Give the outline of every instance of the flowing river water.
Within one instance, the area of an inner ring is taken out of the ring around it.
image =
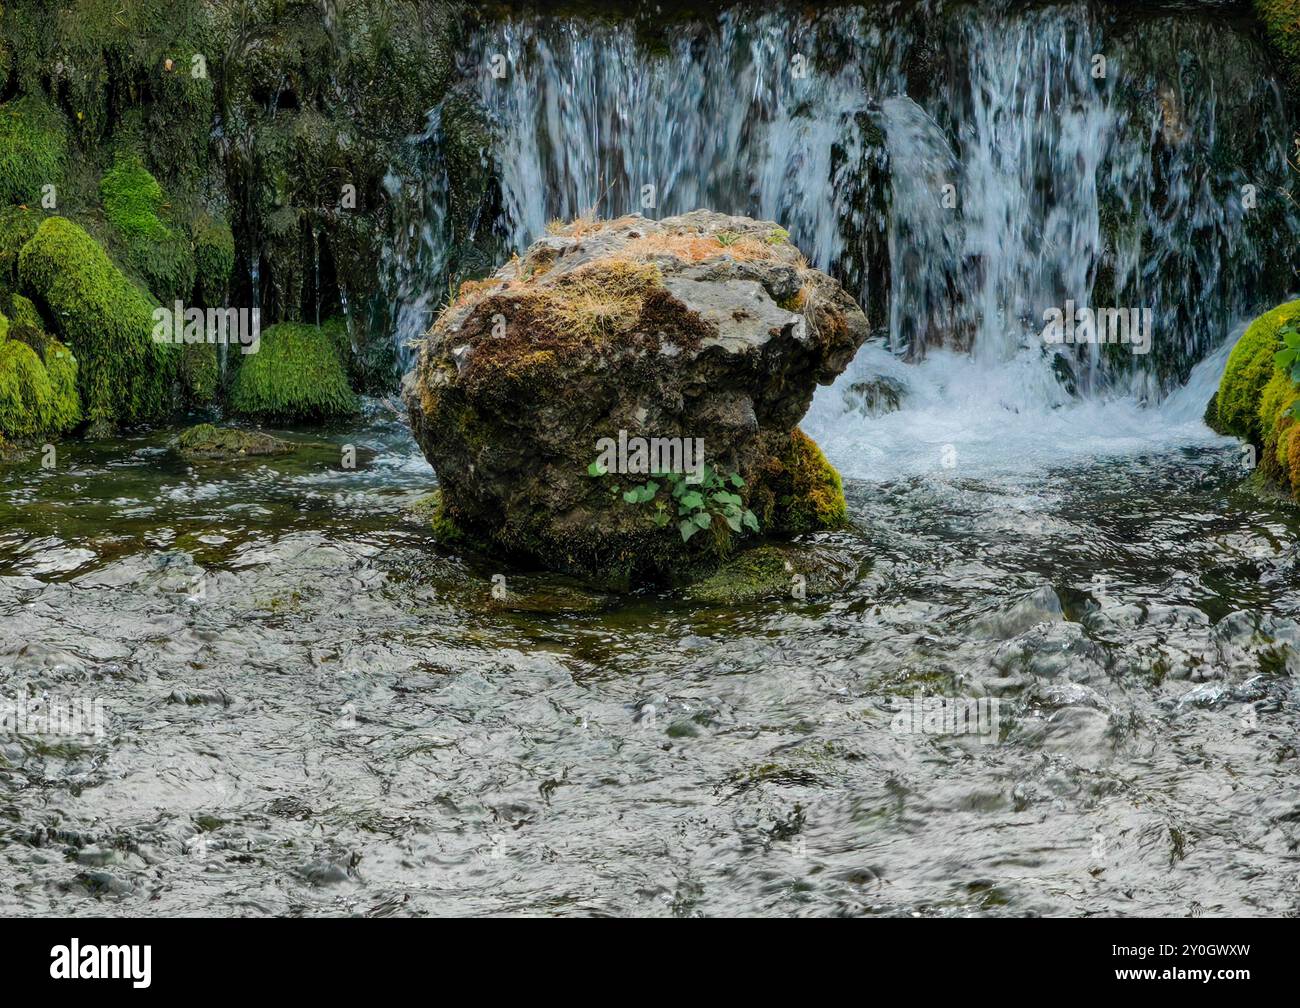
[[[1300,693],[1300,512],[1242,492],[1242,451],[1199,422],[1239,320],[1277,299],[1250,270],[1253,237],[1206,194],[1250,172],[1180,147],[1160,167],[1186,212],[1162,217],[1143,188],[1150,165],[1115,138],[1153,136],[1119,103],[1060,114],[1043,97],[1076,87],[1100,29],[1086,7],[1027,12],[1007,30],[954,16],[952,52],[1001,46],[1003,63],[961,62],[981,83],[912,97],[899,33],[823,21],[821,42],[856,38],[854,88],[818,77],[802,105],[760,85],[763,49],[798,23],[722,24],[721,35],[686,44],[682,74],[638,70],[629,42],[549,20],[483,28],[549,71],[488,103],[555,134],[502,133],[503,223],[522,243],[551,216],[583,210],[587,180],[617,179],[632,199],[642,170],[584,169],[600,130],[633,124],[663,132],[625,145],[654,172],[701,145],[718,144],[709,172],[667,187],[663,214],[698,202],[777,218],[816,261],[885,306],[890,323],[835,387],[821,390],[805,425],[844,474],[853,528],[812,538],[839,573],[833,588],[735,606],[700,605],[668,591],[616,596],[441,547],[408,506],[436,482],[402,422],[378,400],[350,427],[280,432],[303,446],[289,457],[191,464],[171,452],[169,430],[61,444],[48,469],[40,452],[0,473],[0,696],[29,712],[80,699],[100,702],[99,733],[0,732],[0,914],[278,914],[1293,915],[1300,910]],[[1117,288],[1150,296],[1182,322],[1176,350],[1132,369],[1081,356],[1079,397],[1063,393],[1020,321],[1075,284],[1090,290],[1102,252],[1098,177],[1161,222],[1145,229],[1147,250],[1113,260]],[[896,172],[880,217],[828,181],[908,151],[927,172],[956,173],[973,201],[956,242]],[[701,119],[649,121],[592,101],[605,120],[559,127],[575,105],[518,113],[568,74],[571,95],[621,96]],[[997,714],[992,732],[943,735],[900,715],[918,692],[977,700]],[[1154,64],[1165,48],[1250,45],[1217,26],[1191,21],[1132,50]],[[1189,93],[1184,120],[1232,133],[1221,80]],[[883,122],[887,152],[846,151],[831,134],[859,112]],[[883,373],[903,390],[902,408],[880,416],[865,407],[853,385]],[[724,57],[752,106],[733,108],[703,76]],[[1280,117],[1267,82],[1238,83],[1233,105]],[[1066,161],[1090,166],[1066,191],[1044,194],[1033,178]],[[880,277],[865,268],[872,245],[891,262],[921,248],[924,268]],[[966,327],[969,350],[943,349],[933,334]],[[566,168],[547,167],[560,135],[575,137]],[[1028,70],[1051,57],[1064,75],[1054,88]],[[1089,137],[1128,154],[1089,162]],[[720,165],[757,164],[741,186]],[[784,163],[797,135],[811,161]],[[421,288],[395,267],[403,292]]]
[[[286,462],[192,467],[170,456],[164,434],[66,446],[58,469],[8,468],[0,506],[0,684],[5,697],[102,700],[103,737],[7,736],[0,744],[0,913],[294,914],[1291,914],[1300,899],[1296,786],[1300,655],[1300,517],[1241,493],[1237,448],[1203,441],[1010,476],[945,470],[846,483],[854,530],[822,538],[851,572],[841,591],[732,607],[688,605],[670,595],[602,596],[553,576],[507,571],[508,597],[493,599],[491,561],[444,551],[402,507],[432,480],[403,427],[376,408],[370,421]],[[918,691],[998,698],[997,738],[895,731],[897,712]],[[337,466],[343,442],[364,450],[357,470]]]

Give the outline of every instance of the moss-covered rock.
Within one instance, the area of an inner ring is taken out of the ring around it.
[[[613,221],[578,220],[553,232],[486,281],[462,284],[457,297],[432,328],[405,394],[417,440],[438,474],[442,497],[436,523],[505,555],[621,590],[644,583],[680,584],[711,573],[722,560],[762,535],[793,535],[844,524],[846,509],[839,477],[797,425],[818,383],[829,384],[848,363],[868,333],[866,318],[837,282],[810,267],[773,223],[700,211],[655,222],[636,215]]]
[[[827,460],[816,443],[797,427],[786,441],[762,461],[749,501],[762,526],[772,534],[792,535],[841,527],[848,523],[848,513],[840,475]]]
[[[684,589],[683,596],[688,600],[706,605],[727,606],[750,604],[761,600],[782,597],[796,601],[804,601],[834,593],[852,580],[856,565],[848,555],[827,546],[805,546],[790,544],[768,544],[741,552],[725,561],[714,573]]]
[[[75,426],[80,418],[80,405],[76,387],[76,363],[65,347],[55,341],[48,343],[46,362],[28,342],[10,338],[12,327],[6,316],[0,313],[0,436],[15,442],[64,432]]]
[[[46,219],[19,255],[19,279],[43,308],[79,361],[78,381],[87,415],[95,435],[111,432],[119,424],[131,424],[163,419],[174,407],[178,353],[173,345],[153,341],[153,304],[110,260],[103,248],[81,228],[60,216]]]
[[[294,323],[281,323],[263,331],[259,351],[243,358],[232,381],[228,402],[229,409],[236,415],[284,422],[319,421],[355,414],[359,408],[358,401],[349,384],[340,353],[339,337],[340,327],[337,323],[320,327]]]
[[[1271,310],[1253,321],[1231,352],[1220,386],[1207,408],[1206,421],[1215,431],[1247,440],[1257,449],[1257,468],[1247,485],[1256,492],[1272,497],[1275,493],[1300,496],[1300,429],[1290,411],[1300,397],[1300,390],[1287,372],[1277,366],[1274,357],[1282,347],[1281,330],[1289,323],[1300,321],[1300,301],[1294,301]]]
[[[184,344],[180,349],[179,373],[184,407],[193,409],[215,403],[218,395],[220,374],[219,350],[215,344],[203,343]]]
[[[39,204],[48,184],[57,187],[62,180],[67,147],[65,120],[38,95],[29,95],[0,105],[0,203],[23,204]]]
[[[18,257],[23,245],[30,240],[45,217],[41,211],[17,206],[0,208],[0,307],[9,304],[11,296],[19,291],[18,268]]]
[[[100,192],[105,216],[123,240],[129,258],[156,297],[168,304],[177,299],[187,300],[194,287],[196,267],[188,233],[165,222],[162,216],[167,199],[161,185],[135,156],[127,156],[117,160],[100,182]]]
[[[1264,439],[1260,410],[1261,398],[1275,371],[1274,355],[1280,348],[1279,330],[1287,323],[1300,317],[1300,301],[1293,301],[1275,308],[1256,319],[1247,329],[1230,354],[1224,375],[1213,401],[1213,416],[1207,415],[1207,422],[1217,432],[1240,437],[1262,447]]]
[[[186,429],[175,439],[174,446],[177,453],[188,459],[223,460],[290,454],[296,449],[292,443],[262,432],[231,428],[221,428],[205,423]]]

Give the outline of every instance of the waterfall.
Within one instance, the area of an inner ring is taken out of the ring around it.
[[[728,8],[705,20],[668,22],[658,44],[647,44],[635,22],[519,13],[471,26],[464,75],[493,126],[490,160],[500,191],[496,233],[503,248],[522,250],[555,219],[637,212],[658,218],[702,207],[777,221],[816,266],[839,278],[861,301],[879,336],[827,395],[819,397],[809,422],[835,441],[855,409],[855,390],[883,375],[903,390],[935,381],[928,399],[1030,416],[1091,400],[1156,405],[1187,381],[1195,365],[1223,344],[1235,324],[1284,297],[1291,278],[1291,255],[1300,222],[1286,197],[1289,113],[1257,40],[1232,19],[1171,13],[1115,14],[1115,7],[1079,2],[1048,6],[935,1],[819,10]],[[426,325],[446,289],[446,177],[438,157],[436,115],[400,177],[423,179],[414,196],[389,188],[403,211],[384,258],[398,339],[405,341]],[[1069,306],[1150,310],[1154,325],[1150,353],[1099,343],[1045,346],[1045,312]]]
[[[435,107],[429,114],[424,132],[406,139],[400,158],[390,166],[381,183],[392,210],[392,230],[382,249],[378,273],[383,295],[379,303],[388,313],[383,323],[393,335],[398,363],[404,371],[411,364],[410,342],[423,334],[446,299],[448,281],[447,269],[451,239],[449,232],[449,185],[442,135],[441,109]]]

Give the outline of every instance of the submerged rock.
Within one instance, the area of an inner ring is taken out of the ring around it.
[[[467,284],[420,344],[418,361],[403,388],[415,436],[438,474],[441,490],[434,527],[504,553],[620,587],[636,581],[680,582],[710,571],[747,536],[792,534],[841,525],[847,517],[839,476],[797,426],[818,383],[828,384],[846,367],[868,334],[867,320],[852,298],[831,278],[811,268],[776,224],[698,211],[656,222],[635,215],[608,222],[578,220],[543,239],[487,280]]]
[[[253,456],[283,455],[293,452],[296,445],[261,432],[219,427],[205,423],[190,428],[182,432],[173,444],[177,453],[188,459],[222,460]]]
[[[1008,639],[1016,636],[1039,624],[1064,620],[1061,602],[1051,586],[1043,585],[1006,610],[1002,612],[976,620],[971,626],[972,635],[988,639]]]
[[[741,605],[767,598],[782,596],[799,601],[831,594],[852,582],[857,566],[850,556],[827,547],[807,547],[783,544],[756,547],[724,561],[717,571],[686,589],[685,596],[692,601],[714,605]]]

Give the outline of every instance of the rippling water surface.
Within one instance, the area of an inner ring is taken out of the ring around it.
[[[101,444],[67,443],[53,472],[31,461],[5,468],[0,500],[0,697],[103,700],[102,738],[0,734],[0,914],[648,914],[653,915],[1294,914],[1300,906],[1300,801],[1297,797],[1300,520],[1240,492],[1237,449],[1214,441],[1011,477],[960,466],[847,484],[855,529],[815,541],[849,576],[841,590],[729,608],[704,608],[667,595],[604,597],[552,576],[509,571],[441,548],[405,507],[434,481],[403,427],[376,410],[357,429],[289,435],[315,444],[287,460],[189,466],[170,454],[165,433]],[[895,731],[897,710],[914,691],[998,700],[997,740]],[[362,449],[355,472],[337,466],[345,442]],[[507,598],[491,597],[495,573],[506,573]]]

